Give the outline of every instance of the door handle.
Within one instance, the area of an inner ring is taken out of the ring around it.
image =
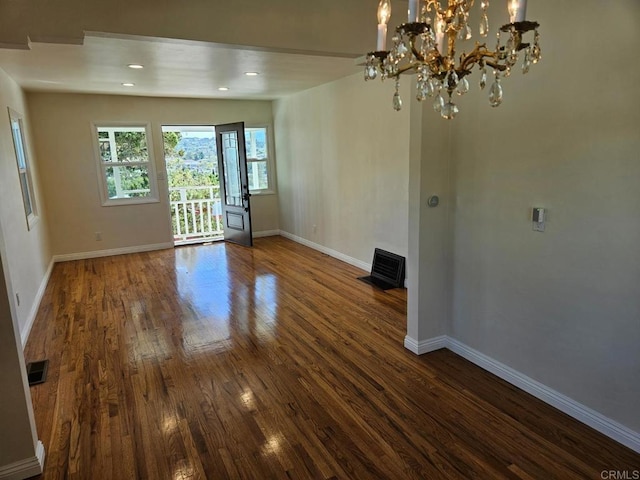
[[[251,195],[248,193],[244,193],[242,197],[244,201],[248,201]]]

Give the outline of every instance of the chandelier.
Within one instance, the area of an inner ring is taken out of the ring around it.
[[[379,76],[383,79],[395,78],[395,92],[393,96],[393,108],[398,111],[403,107],[399,92],[400,74],[412,73],[417,75],[417,101],[423,101],[430,97],[434,99],[432,108],[446,119],[453,119],[460,110],[453,100],[456,95],[463,95],[469,91],[468,77],[476,65],[480,72],[479,87],[485,89],[488,79],[488,68],[492,69],[493,81],[489,89],[489,102],[492,107],[498,107],[503,101],[502,79],[510,75],[519,58],[519,54],[523,51],[522,72],[526,74],[532,65],[539,62],[541,55],[539,43],[538,23],[525,20],[526,10],[526,0],[508,0],[509,23],[498,29],[495,50],[490,50],[485,42],[476,42],[469,53],[464,51],[456,58],[457,42],[471,39],[473,34],[468,17],[475,0],[451,0],[443,7],[439,0],[409,0],[408,22],[397,27],[390,50],[386,50],[387,25],[391,14],[391,0],[380,0],[378,8],[378,27],[377,50],[367,54],[365,69],[365,80],[372,80]],[[485,38],[489,35],[488,0],[482,0],[478,32],[480,37]],[[533,44],[523,43],[524,34],[533,31]],[[506,38],[501,38],[502,32]]]

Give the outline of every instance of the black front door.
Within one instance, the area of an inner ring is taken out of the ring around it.
[[[250,197],[248,185],[244,132],[244,122],[215,126],[218,165],[224,234],[224,240],[247,246],[252,246],[252,234],[250,204]]]

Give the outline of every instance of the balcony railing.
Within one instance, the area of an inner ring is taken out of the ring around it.
[[[201,187],[169,187],[169,193],[174,240],[175,244],[186,244],[218,239],[223,237],[222,213],[219,186],[205,186]]]

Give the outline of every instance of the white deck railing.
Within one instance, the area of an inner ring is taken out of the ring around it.
[[[221,201],[219,191],[219,186],[206,186],[202,187],[169,187],[169,191],[174,242],[178,244],[196,243],[205,240],[222,238],[223,231]]]

